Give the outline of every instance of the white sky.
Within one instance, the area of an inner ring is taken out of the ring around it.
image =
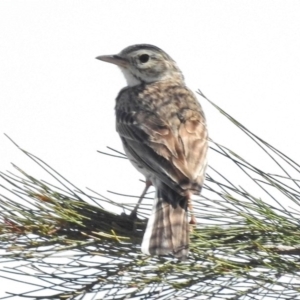
[[[127,161],[114,159],[98,154],[96,150],[104,150],[107,145],[122,150],[120,141],[114,127],[114,100],[118,92],[126,83],[118,67],[95,60],[96,55],[113,54],[132,44],[149,43],[160,47],[174,58],[183,72],[189,87],[193,90],[201,89],[205,95],[235,117],[251,130],[296,160],[299,156],[300,146],[298,133],[299,123],[300,79],[300,1],[253,0],[161,1],[112,1],[60,0],[30,1],[0,0],[0,171],[12,170],[11,161],[32,175],[42,179],[46,176],[2,134],[7,134],[22,147],[41,158],[75,184],[82,188],[87,186],[101,193],[109,190],[138,195],[144,186],[137,181],[142,178]],[[205,101],[199,98],[206,112],[211,138],[237,151],[247,152],[247,146],[231,131],[233,126]],[[5,288],[1,283],[0,293]]]

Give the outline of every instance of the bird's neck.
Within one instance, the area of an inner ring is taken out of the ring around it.
[[[132,87],[133,86],[140,85],[143,81],[141,79],[134,75],[132,73],[125,69],[121,68],[120,68],[122,72],[123,73],[127,83],[127,85]]]
[[[178,82],[178,84],[184,84],[184,80],[183,76],[181,72],[174,72],[167,74],[166,74],[161,77],[155,78],[143,79],[137,75],[132,73],[127,70],[123,69],[120,69],[123,73],[126,80],[128,86],[133,87],[131,86],[136,86],[142,84],[152,84],[150,83],[169,81]]]

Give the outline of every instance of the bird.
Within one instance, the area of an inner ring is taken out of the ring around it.
[[[208,133],[205,115],[201,106],[193,92],[186,86],[183,75],[176,62],[164,51],[156,46],[148,44],[137,44],[125,48],[118,54],[97,56],[96,59],[113,64],[119,67],[125,77],[127,84],[118,94],[115,105],[116,129],[121,139],[125,153],[134,167],[145,176],[146,186],[141,199],[151,184],[156,188],[152,210],[148,220],[141,247],[143,253],[154,256],[171,255],[180,260],[186,260],[188,256],[190,226],[188,220],[188,206],[191,206],[191,195],[199,195],[203,186],[207,165]],[[192,214],[191,223],[195,223],[196,219]]]

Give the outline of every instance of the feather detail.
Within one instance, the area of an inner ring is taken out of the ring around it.
[[[154,203],[151,214],[149,218],[145,234],[144,235],[141,249],[143,253],[150,255],[164,255],[172,253],[176,257],[182,260],[186,259],[188,255],[189,235],[189,226],[187,218],[187,199],[184,197],[177,194],[168,187],[167,186],[157,187]],[[167,197],[175,197],[178,199],[170,199]]]

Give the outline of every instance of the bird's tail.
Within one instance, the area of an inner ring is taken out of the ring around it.
[[[178,194],[168,187],[164,186],[156,189],[155,202],[150,216],[148,222],[145,234],[144,235],[141,248],[143,253],[150,255],[163,255],[171,253],[176,257],[183,260],[187,258],[189,243],[189,226],[187,218],[187,198]]]

